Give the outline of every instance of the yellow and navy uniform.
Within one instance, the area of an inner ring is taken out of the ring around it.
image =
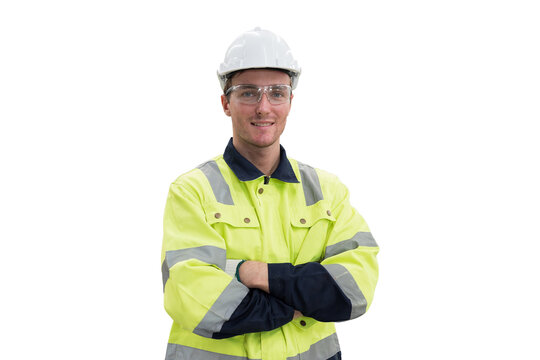
[[[348,190],[334,175],[288,158],[282,146],[278,168],[269,178],[235,150],[231,139],[224,153],[179,177],[170,187],[165,210],[162,261],[165,309],[173,320],[165,360],[195,359],[246,360],[250,359],[275,360],[289,359],[331,360],[342,359],[333,321],[349,320],[364,314],[371,304],[378,276],[377,254],[379,249],[365,221],[350,204]],[[243,260],[255,260],[267,263],[270,293],[245,287],[235,276],[236,266]],[[295,308],[305,316],[293,320]]]

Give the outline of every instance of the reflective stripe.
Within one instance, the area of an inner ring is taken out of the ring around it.
[[[212,188],[215,197],[218,202],[223,204],[230,205],[234,205],[231,194],[229,186],[222,175],[216,162],[212,160],[207,162],[203,164],[198,167],[204,174],[207,178]]]
[[[362,315],[366,312],[367,302],[362,292],[351,274],[343,265],[337,264],[325,264],[324,266],[350,301],[352,306],[350,319],[358,317]]]
[[[236,269],[238,265],[242,260],[237,260],[227,259],[224,271],[228,274],[233,277],[235,277],[236,273]]]
[[[235,356],[223,354],[218,353],[195,348],[178,344],[168,343],[167,347],[167,351],[165,360],[176,360],[193,359],[216,360],[257,360],[251,358],[245,357]]]
[[[378,246],[375,240],[370,232],[357,232],[351,239],[342,241],[340,242],[326,247],[324,259],[328,258],[346,251],[355,249],[360,246],[372,247],[376,247]]]
[[[162,269],[161,267],[162,275],[163,291],[165,291],[165,285],[169,277],[169,267],[168,267],[166,259],[165,259],[162,264]]]
[[[333,334],[311,345],[311,346],[307,351],[291,357],[288,357],[287,360],[300,360],[304,359],[315,360],[326,360],[330,358],[337,354],[340,350],[337,334],[333,332]]]
[[[298,162],[299,169],[306,202],[306,206],[312,205],[323,199],[323,196],[318,176],[315,169],[308,165]]]
[[[191,259],[197,259],[206,263],[215,265],[223,269],[225,268],[226,258],[226,250],[218,247],[206,245],[204,246],[168,251],[166,252],[165,259],[162,265],[162,278],[164,288],[169,276],[169,269],[177,263],[183,261]]]
[[[212,337],[212,334],[220,331],[224,323],[229,320],[231,316],[238,306],[249,292],[248,288],[235,279],[233,279],[217,299],[201,321],[193,331],[195,334],[206,337]]]
[[[169,343],[167,346],[167,351],[165,360],[200,359],[211,360],[257,360],[252,358],[237,356],[227,355],[177,344]],[[286,360],[299,360],[303,359],[316,360],[321,360],[334,359],[336,355],[340,350],[337,334],[335,333],[311,345],[307,351],[288,358]]]

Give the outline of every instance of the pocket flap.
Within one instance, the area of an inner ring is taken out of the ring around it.
[[[322,200],[313,205],[299,208],[291,209],[291,225],[297,227],[304,228],[308,228],[313,226],[318,220],[325,219],[334,222],[336,221],[331,212],[330,207],[326,201]]]
[[[252,207],[248,207],[235,205],[228,205],[216,203],[205,204],[206,221],[210,224],[219,223],[226,223],[236,227],[243,227],[248,228],[259,227],[259,223],[257,215],[255,211]]]
[[[292,323],[300,329],[305,330],[309,329],[309,328],[317,322],[318,321],[314,319],[309,317],[303,316],[293,320]]]

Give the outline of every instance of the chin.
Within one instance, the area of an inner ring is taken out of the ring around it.
[[[251,142],[252,145],[261,148],[265,148],[270,146],[278,142],[278,139],[271,139],[273,140],[269,140],[263,141],[264,140],[259,141],[255,141]]]

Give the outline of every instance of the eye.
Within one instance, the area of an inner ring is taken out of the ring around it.
[[[249,97],[254,97],[256,94],[256,92],[252,90],[244,90],[239,93],[239,96],[242,97],[246,98]]]
[[[286,95],[284,91],[278,90],[274,90],[270,92],[271,96],[271,97],[276,98],[281,98],[286,97]]]
[[[258,93],[258,89],[253,87],[246,87],[238,90],[238,96],[242,98],[248,98],[257,97]]]
[[[270,96],[275,99],[281,99],[288,98],[289,96],[289,89],[285,87],[277,86],[272,88],[271,88],[269,92]]]

